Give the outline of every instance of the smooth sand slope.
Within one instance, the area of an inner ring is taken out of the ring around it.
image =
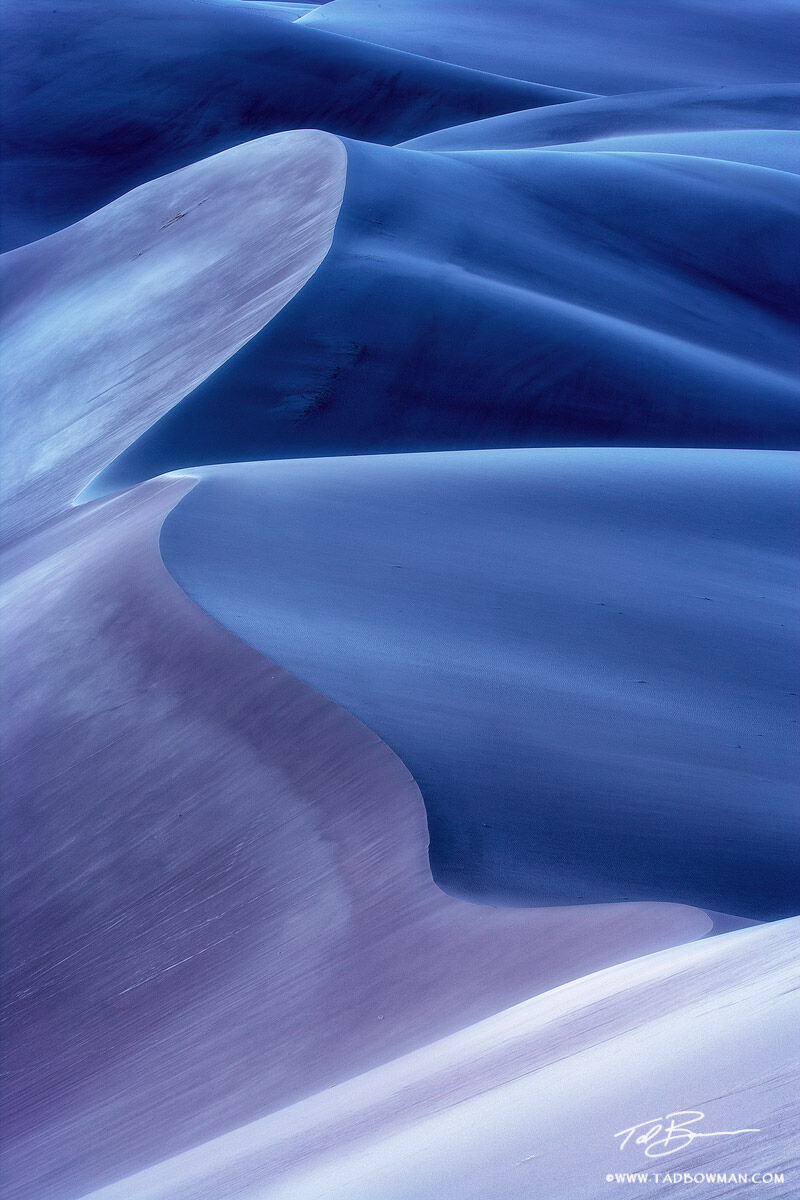
[[[347,142],[347,183],[330,252],[311,280],[258,336],[145,435],[98,480],[98,490],[118,488],[182,465],[246,459],[537,444],[694,445],[800,447],[800,390],[794,317],[800,302],[800,175],[773,167],[777,157],[800,164],[800,134],[722,133],[689,145],[688,152],[648,150],[645,137],[633,152],[562,149],[434,154]]]
[[[346,156],[339,139],[316,131],[295,131],[248,143],[143,186],[66,231],[3,256],[5,435],[3,448],[4,538],[13,539],[67,505],[94,474],[260,329],[313,274],[329,248],[345,182]]]
[[[678,900],[754,918],[787,916],[797,911],[800,836],[797,741],[797,455],[779,452],[576,449],[407,455],[260,464],[212,469],[166,521],[161,542],[166,564],[190,596],[228,628],[357,715],[398,753],[420,785],[429,815],[434,875],[447,891],[534,904],[643,899]]]
[[[799,10],[795,0],[763,0],[758,5],[707,0],[659,0],[659,4],[624,0],[498,0],[490,4],[482,0],[402,0],[334,0],[302,18],[300,23],[503,75],[600,93],[625,92],[663,87],[797,81],[797,58],[800,51]]]
[[[4,756],[4,1196],[16,1200],[67,1200],[403,1054],[565,980],[642,953],[704,935],[711,925],[705,914],[681,906],[635,905],[529,913],[470,905],[443,895],[430,878],[424,810],[415,783],[392,753],[353,718],[223,631],[184,596],[161,564],[156,543],[162,516],[188,486],[182,481],[150,484],[130,495],[74,510],[3,558],[6,725]]]
[[[3,7],[2,30],[5,63],[2,120],[4,162],[1,243],[6,249],[48,234],[84,216],[138,184],[254,137],[294,128],[310,127],[381,142],[396,142],[447,125],[514,110],[580,98],[584,94],[503,79],[275,19],[269,5],[231,0],[44,0],[10,0]]]
[[[636,1197],[685,1191],[706,1200],[763,1193],[791,1200],[798,1164],[794,1085],[800,1057],[796,964],[799,922],[794,920],[652,955],[569,984],[363,1076],[92,1196],[91,1200],[285,1200],[309,1200],[313,1197],[402,1200],[475,1200],[486,1197],[514,1200],[592,1200],[617,1190]],[[649,1129],[679,1109],[700,1138],[653,1133],[647,1146],[621,1142],[625,1131],[642,1121]],[[768,1181],[749,1182],[754,1172]],[[649,1183],[635,1175],[650,1172]],[[736,1136],[710,1136],[741,1130]]]
[[[522,149],[552,144],[584,142],[607,135],[736,129],[800,129],[800,84],[770,84],[743,86],[684,88],[595,98],[565,105],[526,110],[444,129],[408,141],[405,145],[424,150]]]

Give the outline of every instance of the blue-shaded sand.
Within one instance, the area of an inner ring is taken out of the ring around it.
[[[800,134],[745,132],[670,134],[670,152],[646,151],[647,137],[636,137],[637,152],[545,149],[441,155],[349,142],[347,184],[331,250],[311,280],[266,328],[124,453],[98,480],[96,492],[118,488],[176,467],[224,461],[459,448],[592,444],[794,448],[800,446],[800,391],[796,316],[800,308],[800,175],[773,166],[800,161]]]
[[[797,81],[800,56],[800,7],[795,0],[492,0],[336,0],[301,19],[302,24],[509,76],[606,94],[667,87]]]
[[[218,0],[60,0],[12,0],[3,7],[2,26],[5,65],[2,113],[3,159],[2,227],[3,249],[46,235],[90,213],[139,184],[244,141],[273,132],[305,127],[390,143],[474,118],[576,98],[576,93],[507,80],[334,35],[269,16],[269,6]]]
[[[601,137],[631,134],[758,129],[800,129],[800,84],[763,83],[756,85],[674,89],[603,97],[506,114],[436,131],[411,140],[405,144],[423,150],[521,149],[554,144],[586,142]]]
[[[797,456],[785,453],[575,449],[397,456],[260,464],[210,469],[164,524],[161,543],[166,565],[192,598],[233,632],[357,715],[399,754],[419,783],[428,809],[433,875],[446,890],[495,903],[566,904],[640,899],[675,900],[755,918],[776,918],[796,911],[800,902],[797,733]]]

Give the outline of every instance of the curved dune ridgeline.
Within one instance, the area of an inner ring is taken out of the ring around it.
[[[315,271],[329,248],[345,182],[345,154],[338,139],[317,131],[296,131],[246,144],[145,185],[65,231],[4,256],[2,280],[4,305],[8,434],[4,441],[2,484],[6,500],[5,538],[15,538],[56,513],[92,480],[94,474],[268,322]]]

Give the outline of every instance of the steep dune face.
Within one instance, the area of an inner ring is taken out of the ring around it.
[[[215,0],[64,0],[10,0],[3,12],[4,50],[11,68],[4,76],[2,245],[5,250],[62,228],[143,182],[249,139],[287,129],[309,127],[380,142],[396,142],[439,127],[504,112],[580,98],[583,94],[503,79],[273,19],[267,5]]]
[[[761,919],[792,914],[800,901],[796,868],[800,839],[795,787],[800,768],[793,733],[797,639],[796,454],[638,450],[491,452],[321,460],[215,468],[168,519],[161,539],[165,561],[187,592],[223,624],[357,715],[400,755],[420,785],[428,809],[433,872],[444,889],[494,900],[539,904],[672,899]]]
[[[554,985],[612,962],[703,935],[711,925],[704,913],[677,905],[634,905],[529,913],[467,905],[445,896],[429,877],[425,813],[415,784],[395,755],[353,718],[220,629],[188,600],[163,569],[157,548],[158,525],[188,483],[155,483],[108,502],[76,509],[3,557],[6,726],[4,777],[4,1195],[15,1200],[61,1200],[125,1175],[397,1056]]]
[[[345,184],[346,154],[338,139],[317,131],[295,131],[251,142],[147,184],[67,230],[3,257],[2,268],[7,435],[4,439],[2,481],[6,500],[5,539],[14,539],[61,510],[104,465],[255,334],[313,274],[328,251]]]
[[[666,87],[797,81],[796,65],[799,48],[796,5],[790,0],[766,0],[762,3],[726,3],[721,0],[661,0],[657,5],[621,0],[599,4],[592,0],[503,0],[490,4],[477,0],[386,0],[378,5],[369,0],[335,0],[302,18],[300,23],[492,72],[568,88],[573,87],[600,93],[625,92]]]
[[[798,922],[794,920],[660,953],[577,981],[368,1074],[92,1196],[93,1200],[203,1200],[212,1194],[234,1200],[305,1200],[309,1197],[409,1200],[430,1196],[469,1200],[476,1196],[547,1200],[554,1196],[600,1198],[616,1185],[634,1197],[652,1196],[655,1188],[690,1191],[705,1200],[740,1194],[759,1188],[785,1200],[795,1195],[793,1151],[794,1073],[800,1056],[798,999],[793,962],[798,951]],[[669,1134],[668,1111],[691,1132]],[[627,1130],[644,1122],[623,1145]]]
[[[779,147],[755,134],[704,136],[701,148],[689,137],[688,152],[650,150],[650,138],[636,138],[636,152],[594,151],[592,142],[566,149],[430,154],[347,142],[348,182],[330,254],[312,280],[262,333],[117,461],[98,483],[110,490],[176,467],[227,460],[495,446],[586,444],[797,447],[800,443],[800,410],[793,315],[799,305],[800,175],[773,167],[778,153],[785,167],[798,158],[797,137]]]

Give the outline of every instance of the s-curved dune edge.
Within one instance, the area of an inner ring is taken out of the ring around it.
[[[160,535],[163,560],[186,592],[223,625],[355,714],[398,753],[420,786],[428,811],[434,876],[447,891],[502,903],[567,904],[645,899],[679,901],[759,920],[794,915],[800,902],[796,665],[798,659],[797,454],[777,452],[577,448],[378,456],[252,464],[204,469],[198,486],[169,516]]]
[[[6,724],[3,770],[4,886],[4,1195],[10,1200],[70,1200],[392,1059],[563,981],[648,951],[704,936],[711,924],[705,914],[684,906],[637,904],[533,913],[471,905],[444,895],[430,877],[424,809],[415,782],[393,753],[354,718],[223,630],[186,597],[164,568],[156,543],[164,515],[190,485],[185,479],[156,481],[116,498],[72,509],[2,559]]]
[[[657,1189],[685,1190],[705,1200],[760,1191],[788,1200],[796,1194],[796,1071],[800,1064],[800,1012],[795,973],[800,921],[794,919],[655,954],[575,981],[222,1138],[85,1198],[89,1200],[307,1200],[312,1196],[343,1200],[501,1197],[505,1200],[594,1200],[608,1195],[613,1184],[634,1197],[651,1197]],[[684,1132],[667,1134],[669,1113]]]
[[[59,512],[108,462],[262,328],[310,278],[328,252],[345,185],[346,155],[339,138],[317,131],[294,131],[250,142],[146,184],[62,232],[2,256],[6,436],[3,450],[4,538],[11,541]]]

